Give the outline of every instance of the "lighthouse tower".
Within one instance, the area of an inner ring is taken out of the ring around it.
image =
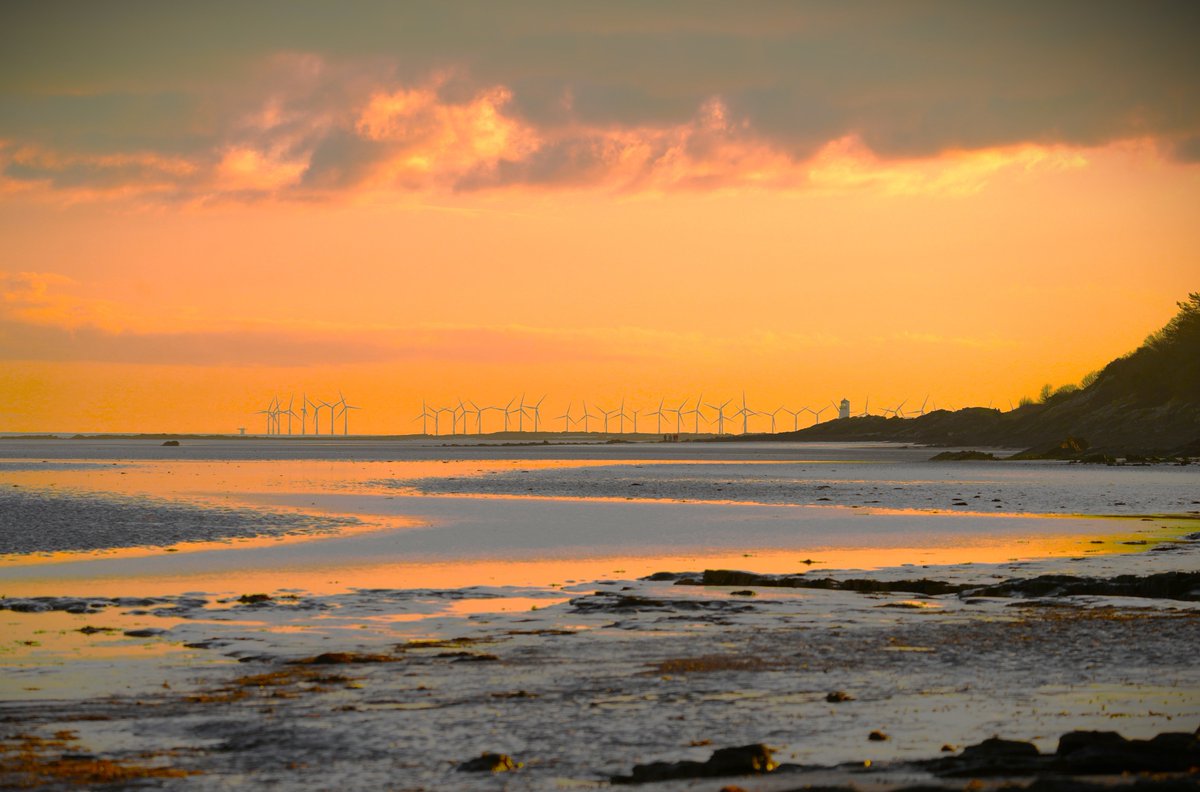
[[[844,397],[839,406],[838,417],[841,418],[850,418],[850,401]]]

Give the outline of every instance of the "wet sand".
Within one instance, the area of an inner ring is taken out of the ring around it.
[[[898,784],[931,777],[887,762],[925,758],[999,734],[1053,750],[1058,734],[1075,729],[1114,729],[1136,738],[1200,725],[1200,683],[1193,658],[1200,643],[1200,607],[1193,601],[1104,596],[1004,597],[675,585],[646,575],[719,568],[884,580],[925,578],[974,585],[1051,573],[1101,578],[1197,568],[1196,522],[1175,504],[1194,493],[1170,472],[1139,492],[1177,517],[1082,517],[1072,501],[1058,514],[952,507],[918,510],[904,500],[921,489],[938,491],[915,459],[894,467],[884,475],[855,478],[903,488],[891,504],[771,502],[761,494],[763,464],[745,465],[741,491],[696,503],[697,465],[653,482],[688,497],[617,498],[602,491],[643,472],[646,459],[524,460],[469,461],[296,460],[276,488],[267,462],[232,476],[227,461],[141,464],[121,459],[113,469],[0,465],[0,482],[71,524],[61,506],[162,503],[168,524],[219,508],[244,535],[223,534],[223,520],[202,541],[65,553],[8,555],[0,566],[0,623],[4,624],[0,709],[7,746],[18,745],[18,732],[45,741],[30,756],[86,755],[150,775],[154,787],[189,788],[545,789],[601,786],[640,763],[707,758],[714,748],[766,742],[779,761],[811,768],[736,780],[743,789],[784,790],[811,783]],[[524,765],[513,772],[472,774],[455,768],[484,751],[505,752]],[[733,779],[651,783],[651,789],[719,789]],[[512,482],[561,489],[573,482],[597,491],[516,494]],[[1027,501],[1052,500],[1066,480],[1029,488]],[[870,760],[876,774],[811,769]],[[1120,478],[1088,479],[1112,502]],[[244,509],[263,519],[264,531],[235,518]],[[703,460],[731,482],[730,460]],[[317,518],[335,520],[335,533],[313,532]],[[609,472],[575,480],[584,465]],[[968,500],[983,487],[958,481]],[[342,662],[297,663],[324,654]],[[833,690],[848,694],[843,703],[825,701]]]

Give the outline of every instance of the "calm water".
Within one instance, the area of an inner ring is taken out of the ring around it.
[[[981,561],[1136,549],[1139,536],[1172,528],[1169,521],[1141,517],[1200,511],[1200,468],[1167,466],[1114,468],[1047,463],[932,463],[930,449],[862,444],[706,443],[465,447],[391,441],[185,441],[180,448],[165,448],[155,441],[5,441],[0,447],[0,583],[127,576],[206,579],[260,574],[265,581],[335,579],[328,570],[353,570],[355,580],[393,585],[398,577],[414,585],[535,584],[622,572],[732,565],[759,571],[794,571],[809,560],[834,568]]]

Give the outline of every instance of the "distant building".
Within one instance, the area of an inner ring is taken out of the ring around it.
[[[849,400],[844,398],[839,405],[838,418],[849,418],[851,405]]]

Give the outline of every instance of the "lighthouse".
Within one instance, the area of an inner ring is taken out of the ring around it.
[[[850,418],[850,401],[844,397],[840,404],[838,410],[838,418]]]

